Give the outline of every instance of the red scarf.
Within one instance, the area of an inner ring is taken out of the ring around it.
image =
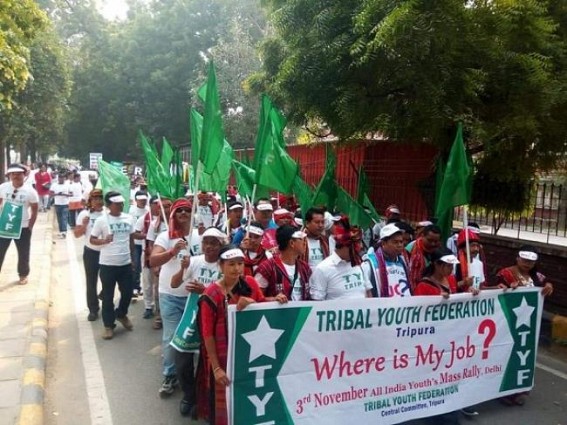
[[[191,202],[186,199],[182,198],[175,201],[172,205],[169,220],[169,239],[176,239],[183,238],[186,236],[184,232],[180,227],[175,219],[175,214],[177,209],[182,208],[187,208],[191,209]]]
[[[244,261],[244,275],[253,277],[256,267],[260,265],[263,261],[267,259],[266,250],[261,247],[260,246],[256,252],[257,255],[254,259],[250,258],[248,249],[243,253],[245,254]]]
[[[409,271],[409,278],[412,294],[414,291],[416,286],[422,279],[423,273],[426,267],[426,259],[425,252],[423,248],[423,244],[422,237],[416,240],[413,246],[410,254]]]
[[[309,238],[321,241],[320,242],[320,247],[323,254],[323,258],[327,258],[330,254],[329,243],[328,237],[323,235],[315,235],[311,233],[305,228],[304,228]],[[305,245],[305,250],[301,258],[308,263],[309,261],[309,245],[307,242]]]

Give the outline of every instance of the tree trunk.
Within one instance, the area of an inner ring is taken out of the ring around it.
[[[4,138],[0,136],[0,183],[4,182],[4,172],[6,169],[6,161],[4,145]]]

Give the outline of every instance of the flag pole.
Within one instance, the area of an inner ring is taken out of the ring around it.
[[[167,231],[169,231],[169,221],[165,214],[165,212],[159,192],[157,192],[158,202],[160,206],[161,213],[164,220],[164,223]]]
[[[195,218],[198,199],[198,192],[199,178],[202,171],[202,165],[200,160],[197,165],[197,171],[195,177],[195,181],[193,198],[192,207],[191,218],[189,232],[189,245],[191,240],[194,227]],[[188,250],[190,253],[190,246]]]
[[[470,245],[469,241],[468,224],[468,206],[466,203],[463,207],[463,226],[465,233],[466,254],[467,262],[467,276],[465,277],[470,277],[471,262]]]

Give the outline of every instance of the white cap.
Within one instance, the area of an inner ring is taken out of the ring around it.
[[[393,223],[392,223],[385,225],[380,231],[380,240],[391,237],[392,236],[397,233],[403,233],[403,230],[402,230]]]
[[[229,260],[237,258],[244,258],[244,254],[242,250],[237,248],[233,249],[231,249],[225,252],[223,252],[220,256],[221,259],[225,260]]]
[[[426,220],[427,221],[421,221],[417,223],[417,227],[424,227],[429,226],[434,224],[430,221]]]
[[[147,200],[148,198],[148,196],[146,195],[136,195],[135,198],[135,200]]]
[[[110,197],[109,200],[112,203],[123,203],[125,202],[125,198],[121,195],[115,195],[117,196]]]
[[[13,164],[7,169],[6,174],[13,173],[24,173],[26,172],[26,168],[23,166],[15,164]]]
[[[243,209],[244,207],[241,202],[236,202],[229,207],[228,208],[229,212],[231,210],[239,209]]]
[[[451,254],[450,255],[446,255],[441,257],[439,260],[440,261],[441,261],[448,264],[459,264],[459,260],[458,259],[455,255]]]
[[[518,255],[519,255],[520,258],[527,260],[533,261],[537,261],[538,259],[538,254],[534,252],[528,251],[520,251]]]
[[[263,236],[264,232],[265,231],[261,228],[253,225],[250,225],[247,229],[248,233],[253,234],[259,236]]]
[[[221,241],[221,243],[225,243],[227,237],[225,233],[224,233],[218,229],[213,227],[209,227],[211,228],[206,229],[202,235],[200,236],[203,238],[208,237],[212,237],[217,239]]]
[[[307,234],[305,232],[301,231],[295,231],[292,235],[291,237],[294,239],[303,239],[307,237]]]
[[[258,204],[256,208],[259,211],[273,211],[273,206],[269,203],[260,203],[262,204]]]

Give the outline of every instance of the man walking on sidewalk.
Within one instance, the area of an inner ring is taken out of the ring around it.
[[[27,284],[30,270],[30,247],[32,230],[37,219],[39,199],[37,193],[33,188],[24,186],[24,179],[27,169],[23,165],[13,164],[8,167],[7,174],[10,181],[0,185],[0,270],[6,254],[13,238],[16,245],[18,256],[18,263],[17,268],[19,276],[19,283],[23,285]]]
[[[131,216],[122,212],[124,204],[124,199],[120,193],[112,191],[106,194],[104,199],[109,210],[109,214],[104,214],[95,221],[90,238],[91,245],[102,246],[100,257],[100,269],[99,273],[102,284],[102,317],[105,329],[101,338],[106,339],[112,339],[114,335],[115,320],[119,321],[127,330],[131,331],[133,326],[127,315],[132,296],[133,284],[132,256],[134,251],[133,247],[134,243],[133,235],[134,231],[134,224]],[[118,309],[114,309],[114,292],[117,283],[121,295]]]

